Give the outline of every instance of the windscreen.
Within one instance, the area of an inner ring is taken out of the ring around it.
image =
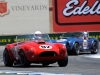
[[[20,35],[16,36],[16,42],[31,41],[33,41],[42,40],[46,42],[51,42],[50,38],[48,34],[43,34],[39,35],[33,34],[28,34],[24,35]]]
[[[77,37],[82,35],[82,33],[80,32],[69,32],[67,33],[63,33],[61,37],[63,38],[68,37]]]

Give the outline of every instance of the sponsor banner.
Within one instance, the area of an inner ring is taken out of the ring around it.
[[[0,36],[0,45],[4,45],[16,42],[16,35],[7,35],[3,36]],[[51,40],[58,40],[59,38],[63,33],[51,33],[53,34],[49,34]],[[94,38],[98,38],[100,42],[100,32],[91,32],[90,31],[89,36]],[[18,40],[20,41],[24,39],[25,38],[19,38]]]
[[[100,31],[100,0],[52,0],[53,4],[53,21],[54,19],[53,24],[53,31],[56,32],[71,32],[86,31]]]
[[[36,31],[36,30],[40,30],[42,32],[50,32],[49,19],[49,0],[38,0],[40,1],[36,0],[18,0],[20,1],[16,0],[0,0],[0,27],[1,25],[0,29],[0,33],[3,34],[17,34],[28,33],[32,33]]]
[[[16,35],[9,35],[11,36],[7,35],[8,36],[4,35],[6,36],[0,36],[0,45],[5,45],[9,43],[13,43],[16,42]]]

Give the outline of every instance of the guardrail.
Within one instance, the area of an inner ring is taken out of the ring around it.
[[[0,46],[5,45],[9,43],[13,43],[16,42],[16,35],[1,35],[0,38]],[[49,35],[52,40],[56,39],[56,41],[59,37],[60,35],[61,37],[62,33],[51,33],[53,34],[49,34]],[[89,33],[90,37],[98,38],[100,41],[100,32],[91,32]]]

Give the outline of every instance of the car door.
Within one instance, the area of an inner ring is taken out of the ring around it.
[[[89,37],[88,42],[88,43],[89,50],[92,44],[92,42]]]

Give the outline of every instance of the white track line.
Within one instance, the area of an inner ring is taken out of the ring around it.
[[[0,70],[0,73],[4,73],[5,75],[8,74],[13,74],[17,75],[15,74],[20,75],[18,74],[23,75],[84,75],[82,74],[68,74],[70,73],[60,74],[52,73],[40,72],[28,71],[18,71],[6,70]]]
[[[100,58],[100,54],[96,54],[92,55],[84,55],[84,57],[91,58]]]

